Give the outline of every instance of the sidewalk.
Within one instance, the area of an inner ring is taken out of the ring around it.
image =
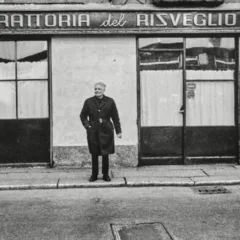
[[[131,168],[115,168],[110,170],[111,182],[106,182],[102,180],[102,176],[99,174],[99,180],[90,183],[88,180],[91,174],[91,169],[81,169],[65,167],[47,168],[42,167],[28,168],[0,168],[0,190],[40,189],[82,188],[111,187],[132,187],[155,186],[191,186],[189,187],[204,185],[233,185],[240,184],[240,165],[189,165],[151,166]]]

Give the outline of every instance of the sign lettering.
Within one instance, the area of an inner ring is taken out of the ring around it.
[[[56,12],[28,13],[0,12],[0,34],[4,34],[8,32],[20,32],[26,30],[30,33],[32,32],[28,30],[47,32],[54,30],[55,34],[59,31],[68,32],[68,31],[81,33],[81,31],[87,32],[96,31],[100,32],[105,30],[117,32],[125,30],[126,32],[131,30],[138,31],[160,31],[178,29],[182,30],[189,29],[216,29],[227,30],[232,29],[233,31],[238,30],[240,31],[240,12],[178,12],[164,12],[110,12]]]

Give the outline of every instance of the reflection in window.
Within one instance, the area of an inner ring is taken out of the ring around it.
[[[141,38],[143,39],[139,39],[140,53],[140,70],[165,70],[178,69],[182,67],[182,55],[179,51],[175,51],[173,50],[178,50],[183,48],[183,42],[181,38]]]
[[[140,50],[152,50],[169,49],[182,49],[183,47],[183,38],[142,38],[140,39],[139,40],[139,46]]]
[[[16,95],[15,82],[0,82],[0,119],[15,119],[16,117]]]
[[[14,42],[10,42],[0,41],[0,80],[14,80],[15,78],[15,44]]]
[[[140,52],[140,70],[165,70],[178,69],[182,67],[182,58],[180,52]]]
[[[190,69],[195,70],[233,70],[235,67],[235,49],[234,38],[186,38],[186,68],[190,70]]]
[[[47,79],[47,72],[48,67],[47,60],[47,42],[45,41],[21,41],[17,42],[17,61],[18,79]]]

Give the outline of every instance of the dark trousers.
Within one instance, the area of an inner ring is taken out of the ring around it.
[[[107,155],[103,155],[102,158],[102,174],[104,175],[108,175],[109,167],[109,156]],[[98,174],[98,155],[92,154],[92,174],[93,176],[97,176]]]

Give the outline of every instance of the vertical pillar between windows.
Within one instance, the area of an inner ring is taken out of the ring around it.
[[[18,84],[17,79],[18,79],[17,64],[17,41],[13,41],[15,42],[15,83],[16,89],[15,87],[16,93],[16,119],[18,119]]]

